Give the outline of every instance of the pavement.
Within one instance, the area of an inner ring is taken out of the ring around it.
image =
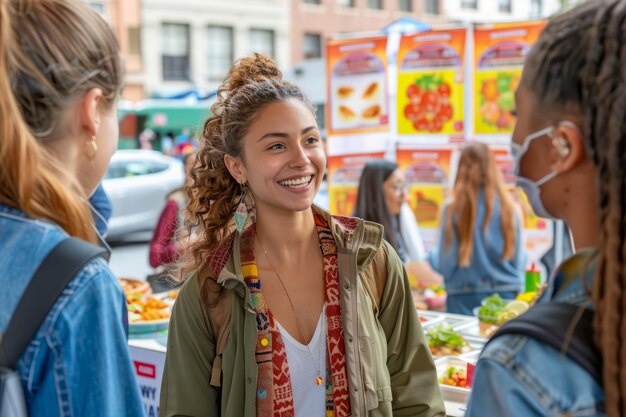
[[[149,264],[149,241],[152,233],[132,235],[121,242],[109,242],[112,249],[109,265],[115,276],[120,277],[134,278],[141,280],[145,280],[147,276],[155,271]]]

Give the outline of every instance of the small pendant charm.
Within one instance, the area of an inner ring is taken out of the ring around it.
[[[323,383],[323,378],[321,376],[317,376],[315,380],[316,385],[321,386]]]
[[[248,215],[248,210],[243,197],[242,197],[241,201],[238,206],[234,215],[234,219],[237,231],[241,234],[242,233],[246,223]]]

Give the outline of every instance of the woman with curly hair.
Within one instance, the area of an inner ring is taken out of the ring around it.
[[[185,251],[180,278],[185,281],[172,314],[161,395],[160,416],[350,416],[444,416],[444,408],[433,363],[410,294],[406,273],[395,251],[383,240],[383,227],[354,218],[332,216],[312,204],[324,172],[326,159],[313,107],[297,87],[285,81],[275,63],[265,55],[256,54],[236,62],[218,92],[218,98],[204,127],[191,184],[188,188],[187,225],[198,237]]]

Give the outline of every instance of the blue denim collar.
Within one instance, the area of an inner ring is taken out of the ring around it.
[[[579,251],[562,263],[559,267],[548,289],[547,294],[550,300],[570,302],[575,304],[586,305],[590,304],[589,295],[592,286],[595,273],[598,253],[595,248],[587,248]]]

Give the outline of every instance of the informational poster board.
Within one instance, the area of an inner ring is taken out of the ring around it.
[[[129,340],[130,351],[142,399],[144,404],[147,417],[159,417],[159,406],[161,383],[162,378],[166,352],[165,341],[161,343],[155,339],[148,339],[144,340]]]
[[[464,81],[466,28],[445,30],[435,30],[402,36],[398,52],[397,113],[398,135],[403,136],[403,141],[411,140],[417,143],[430,144],[462,140],[464,127]]]
[[[328,162],[329,198],[330,204],[330,212],[334,214],[347,216],[352,215],[356,202],[357,195],[360,176],[363,169],[367,162],[373,159],[380,159],[384,158],[384,152],[374,152],[372,153],[337,155],[329,157]]]
[[[482,25],[477,26],[473,31],[474,47],[474,90],[473,94],[474,110],[474,122],[475,138],[480,141],[498,144],[508,144],[515,122],[513,113],[515,106],[515,91],[519,83],[525,58],[545,25],[545,21],[534,21],[531,22]]]
[[[382,37],[342,40],[329,40],[327,47],[327,78],[328,82],[327,103],[327,129],[330,136],[335,135],[358,134],[389,131],[389,113],[387,71],[387,37]]]

